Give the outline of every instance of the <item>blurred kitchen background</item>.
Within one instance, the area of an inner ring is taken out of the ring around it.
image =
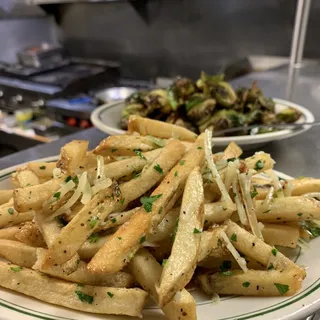
[[[121,98],[133,90],[157,86],[165,86],[173,78],[179,75],[197,78],[201,70],[211,73],[225,73],[228,80],[253,72],[275,69],[288,64],[290,53],[297,1],[291,0],[119,0],[92,1],[38,0],[0,0],[0,157],[37,144],[51,141],[68,134],[90,127],[90,112],[100,104]],[[305,63],[316,63],[320,56],[320,43],[316,41],[320,27],[320,1],[312,1],[304,53]]]

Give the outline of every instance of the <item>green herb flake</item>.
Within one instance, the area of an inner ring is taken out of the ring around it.
[[[178,171],[175,171],[174,176],[177,177],[178,175]]]
[[[152,206],[154,202],[162,196],[162,194],[158,194],[160,195],[156,195],[148,197],[142,197],[141,196],[140,201],[147,213],[152,211]]]
[[[114,294],[110,293],[112,292],[107,292],[107,295],[111,298],[113,298]]]
[[[179,164],[181,165],[181,166],[185,164],[185,160],[180,160]]]
[[[42,165],[44,166],[40,166],[39,169],[41,170],[45,170],[46,168],[46,166]]]
[[[232,234],[230,239],[232,240],[230,241],[237,242],[237,235],[234,233]]]
[[[250,282],[245,282],[241,284],[243,285],[242,286],[246,288],[248,288],[250,286]]]
[[[176,221],[174,231],[171,235],[171,237],[170,237],[172,242],[174,242],[178,228],[179,224],[179,217]]]
[[[10,269],[14,272],[20,272],[23,268],[19,266],[17,267],[10,267]]]
[[[219,238],[217,242],[218,246],[222,246],[222,240]]]
[[[273,256],[277,256],[278,250],[275,248],[274,247],[271,251]]]
[[[133,178],[134,179],[136,179],[140,177],[141,175],[141,173],[137,173]]]
[[[117,221],[117,219],[116,218],[112,218],[111,221],[112,223],[116,223]]]
[[[120,204],[123,205],[125,201],[125,198],[121,198],[120,200]]]
[[[197,147],[198,150],[202,150],[203,148],[200,146]]]
[[[142,236],[140,239],[140,244],[144,243],[146,240],[146,236]]]
[[[254,169],[258,171],[263,169],[264,167],[264,163],[260,160],[258,160],[255,165]]]
[[[96,224],[99,219],[97,216],[95,216],[91,218],[89,222],[89,225],[92,230],[94,228]]]
[[[254,186],[253,190],[250,194],[250,195],[252,199],[256,197],[258,194],[258,193],[255,186]]]
[[[79,183],[79,179],[76,175],[72,180],[73,180],[73,182],[77,185]]]
[[[8,213],[11,215],[15,214],[14,213],[14,209],[12,208],[8,208]]]
[[[111,151],[113,153],[119,150],[116,148],[112,148]]]
[[[268,267],[266,268],[269,270],[274,270],[274,266],[273,263],[270,263]]]
[[[92,304],[94,300],[94,297],[86,294],[78,290],[76,291],[75,292],[75,293],[82,302],[87,302],[88,304]]]
[[[166,264],[168,259],[163,259],[162,262],[162,263],[163,268]]]
[[[199,230],[200,229],[194,228],[193,232],[194,234],[198,234],[202,232]]]
[[[67,183],[72,180],[72,176],[68,176],[65,180],[65,183]]]
[[[158,214],[161,214],[163,210],[163,206],[161,206],[158,211]]]
[[[219,267],[220,271],[223,272],[230,270],[232,266],[232,261],[228,260],[225,260]]]
[[[155,144],[161,148],[164,147],[165,144],[163,140],[158,138],[153,137],[152,135],[148,135],[147,137]]]
[[[316,237],[320,236],[320,228],[318,224],[312,221],[304,221],[301,223],[301,227],[305,230],[310,234],[312,238],[316,238]]]
[[[301,213],[296,214],[300,217],[304,214]]]
[[[118,240],[122,240],[122,237],[118,237],[117,236]]]
[[[233,157],[235,158],[231,158],[227,159],[227,162],[233,162],[238,158]]]
[[[98,233],[92,233],[89,237],[88,239],[89,243],[94,244],[92,243],[96,243],[99,239],[100,237]]]
[[[60,199],[61,192],[58,192],[54,193],[53,197],[57,199]]]
[[[137,149],[132,150],[142,159],[145,160],[147,160],[143,154],[142,154],[141,150]]]
[[[287,285],[282,284],[278,283],[274,283],[274,284],[279,292],[281,296],[282,295],[286,294],[289,290],[289,286]]]
[[[271,209],[265,211],[262,213],[266,213],[264,214],[271,212]]]
[[[230,271],[226,271],[220,272],[221,275],[226,276],[232,276],[233,274],[233,272],[229,270]]]
[[[163,174],[163,170],[159,164],[156,164],[153,168],[158,172],[161,174]]]

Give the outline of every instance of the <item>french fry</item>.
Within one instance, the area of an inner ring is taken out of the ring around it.
[[[81,260],[88,261],[90,261],[97,252],[102,248],[105,243],[110,237],[110,235],[106,235],[100,236],[93,234],[94,238],[95,237],[94,241],[91,241],[90,236],[87,242],[86,240],[78,251],[79,257],[80,255]]]
[[[16,234],[15,237],[17,240],[30,246],[37,247],[46,247],[46,244],[40,231],[34,222],[28,221],[30,222],[25,222],[21,227],[20,225],[19,230]]]
[[[253,156],[246,158],[244,161],[246,165],[249,169],[254,169],[259,172],[260,171],[265,171],[271,169],[273,169],[275,162],[271,157],[270,154],[263,152],[256,152]],[[257,163],[262,164],[259,166],[257,166]]]
[[[235,223],[229,220],[226,223],[227,226],[226,233],[229,238],[236,238],[237,241],[232,241],[232,243],[237,250],[249,257],[257,261],[265,266],[265,267],[270,268],[271,264],[277,270],[284,270],[289,269],[296,270],[301,276],[301,278],[305,278],[306,274],[305,270],[300,267],[293,262],[281,253],[247,231],[239,226]]]
[[[56,191],[60,189],[60,186],[64,181],[66,177],[60,177],[62,178],[52,179],[42,184],[21,188],[15,189],[13,193],[14,204],[14,208],[19,212],[23,212],[33,210],[40,210],[44,202],[50,198]]]
[[[30,162],[27,164],[27,168],[32,171],[41,179],[49,180],[53,178],[53,171],[56,167],[56,162]]]
[[[5,203],[9,202],[9,201],[13,196],[13,190],[0,190],[0,205],[4,204]]]
[[[154,301],[159,305],[159,298],[158,294],[156,290],[156,286],[161,276],[162,270],[161,266],[149,252],[145,249],[140,249],[130,263],[129,268],[132,273],[143,289],[147,291],[151,296]],[[186,320],[191,320],[196,319],[196,305],[194,300],[191,294],[186,290],[182,288],[180,299],[174,299],[161,308],[164,313],[169,320],[183,319]]]
[[[47,254],[48,258],[47,260],[48,266],[52,263],[62,264],[72,257],[86,240],[98,227],[102,221],[105,221],[109,214],[115,211],[124,209],[129,202],[141,196],[161,179],[174,165],[182,155],[184,151],[184,147],[179,141],[173,141],[164,148],[159,156],[151,165],[148,169],[143,172],[139,178],[131,180],[121,185],[120,190],[121,199],[112,198],[109,190],[102,190],[95,196],[90,201],[71,221],[66,227],[64,227],[49,249]],[[153,168],[158,165],[163,169],[163,175]],[[111,272],[112,274],[121,269]],[[96,258],[94,257],[90,263]],[[116,238],[118,242],[120,241]]]
[[[196,134],[182,127],[178,126],[168,123],[156,120],[149,119],[147,118],[143,118],[139,116],[131,115],[128,122],[128,132],[137,132],[144,136],[149,135],[155,136],[161,138],[173,138],[181,140],[190,141],[192,142],[196,140],[197,136]]]
[[[18,171],[12,174],[11,179],[12,184],[16,187],[18,188],[20,187],[21,188],[29,186],[32,186],[40,184],[40,182],[39,178],[33,171],[29,170],[21,170],[23,171]]]
[[[210,295],[214,293],[223,295],[230,294],[234,295],[257,296],[291,296],[301,289],[302,278],[296,270],[289,270],[285,271],[273,270],[266,271],[258,270],[249,270],[246,273],[241,270],[228,271],[230,272],[209,274],[205,274],[198,277],[200,285],[204,292]]]
[[[171,239],[167,239],[157,243],[157,246],[152,247],[148,247],[149,252],[152,254],[157,261],[161,262],[165,259],[167,259],[170,255],[172,247],[172,241]]]
[[[13,205],[13,201],[9,201],[9,202],[4,204],[0,206],[0,228],[6,227],[10,225],[16,225],[27,221],[31,221],[33,219],[34,215],[34,211],[20,212],[20,213],[15,210]]]
[[[27,245],[19,242],[17,241],[1,239],[0,242],[0,256],[4,258],[10,262],[25,267],[31,268],[36,262],[37,261],[36,248]]]
[[[291,183],[293,188],[291,194],[293,196],[298,196],[302,195],[306,193],[320,192],[320,179],[308,178],[300,178],[302,179],[298,179],[290,180],[290,184]],[[285,188],[289,187],[287,186],[289,185],[285,184]]]
[[[118,136],[110,136],[100,142],[100,144],[94,149],[94,154],[98,155],[109,156],[136,156],[137,152],[145,152],[153,150],[160,147],[153,142],[147,137],[140,136],[136,135],[120,135]]]
[[[262,232],[264,239],[264,241],[268,244],[272,246],[278,245],[291,248],[296,248],[298,243],[298,240],[300,236],[299,227],[290,226],[277,224],[264,224],[264,229],[263,227]]]
[[[222,159],[225,160],[236,158],[238,158],[242,155],[243,151],[242,151],[241,147],[234,142],[230,142],[226,148],[223,152],[223,154]]]
[[[106,287],[100,287],[90,286],[80,287],[76,284],[65,281],[52,278],[45,275],[37,271],[13,265],[9,265],[0,261],[0,286],[35,298],[39,300],[53,304],[62,306],[81,311],[102,314],[117,314],[135,316],[140,316],[147,296],[146,292],[140,289],[133,289]],[[14,281],[12,281],[12,274],[14,271]]]
[[[116,161],[105,165],[104,170],[106,178],[110,178],[116,180],[122,177],[135,175],[141,171],[145,165],[151,164],[159,155],[163,149],[157,149],[152,151],[141,154],[141,156],[131,157],[127,159]],[[94,168],[88,170],[88,180],[92,183],[96,178],[96,172]]]
[[[85,157],[87,152],[88,146],[88,141],[80,140],[73,140],[62,147],[60,153],[60,157],[57,163],[57,168],[59,168],[64,172],[69,174],[75,171],[79,166],[81,162]]]
[[[233,212],[232,208],[228,207],[223,201],[217,201],[219,202],[207,203],[204,206],[205,224],[206,226],[211,225],[216,223],[220,223],[231,217],[231,216]]]
[[[8,227],[1,229],[0,230],[0,239],[13,240],[18,240],[15,237],[15,236],[19,230],[20,226],[10,226],[12,227]]]
[[[159,300],[159,305],[163,307],[176,293],[184,288],[192,278],[198,260],[201,237],[201,233],[203,226],[204,218],[203,205],[204,199],[202,178],[199,167],[196,167],[190,174],[187,180],[183,196],[179,219],[179,222],[170,256],[167,261],[163,269],[161,276],[158,290]]]
[[[101,230],[106,230],[112,228],[117,227],[123,224],[129,220],[140,208],[141,207],[139,207],[126,211],[118,213],[114,213],[108,217],[106,222],[101,223],[101,224],[98,229]]]
[[[82,284],[86,285],[103,286],[115,287],[120,288],[127,288],[133,286],[133,276],[125,272],[120,272],[113,274],[109,275],[101,274],[94,274],[89,272],[87,268],[87,264],[85,262],[79,261],[77,268],[74,272],[68,275],[66,273],[61,266],[53,266],[48,269],[41,268],[43,263],[46,255],[46,249],[37,248],[37,262],[33,265],[33,269],[41,272],[50,276],[68,281]]]
[[[201,135],[190,150],[180,161],[177,165],[172,168],[158,187],[154,191],[151,195],[150,200],[146,199],[147,203],[151,201],[151,205],[146,206],[148,212],[143,208],[136,213],[132,217],[127,223],[120,227],[105,245],[88,264],[88,268],[93,272],[98,272],[113,273],[119,271],[128,263],[135,253],[140,247],[143,239],[147,238],[154,228],[156,228],[166,214],[173,206],[181,194],[186,180],[189,174],[195,166],[202,164],[204,156],[203,145],[203,135]],[[177,155],[177,149],[173,152]],[[181,157],[181,152],[178,157]],[[163,149],[168,148],[169,145]]]
[[[271,201],[268,209],[266,210],[262,205],[262,201],[260,200],[256,202],[256,213],[258,221],[267,222],[273,222],[277,223],[281,222],[298,221],[305,220],[320,219],[320,202],[312,198],[301,196],[294,196],[290,197],[276,198]]]

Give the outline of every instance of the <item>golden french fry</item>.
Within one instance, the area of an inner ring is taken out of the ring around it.
[[[77,268],[74,272],[68,275],[61,266],[53,266],[48,269],[44,269],[42,265],[45,259],[46,253],[45,249],[37,248],[37,262],[33,265],[33,269],[41,272],[50,276],[68,281],[87,285],[104,286],[114,287],[121,288],[127,288],[133,286],[133,276],[125,272],[120,272],[113,274],[109,275],[101,274],[94,274],[89,272],[87,268],[87,264],[79,260]]]
[[[60,153],[60,157],[57,163],[57,167],[61,169],[62,171],[70,174],[71,173],[75,171],[80,165],[80,164],[85,157],[87,152],[88,146],[88,141],[80,140],[73,140],[62,147]]]
[[[253,169],[259,172],[260,171],[265,171],[271,169],[273,169],[275,162],[271,157],[270,154],[263,152],[256,152],[253,156],[246,158],[244,161],[246,165],[249,169]]]
[[[234,142],[230,142],[226,148],[223,152],[223,154],[222,159],[225,160],[236,158],[238,158],[242,155],[243,151],[242,151],[241,147]]]
[[[95,254],[102,248],[105,243],[110,237],[110,235],[105,235],[101,236],[98,234],[93,233],[88,239],[88,240],[84,242],[80,249],[79,248],[78,253],[81,259],[85,261],[90,261]],[[93,240],[90,238],[93,237]]]
[[[291,221],[298,221],[305,220],[320,219],[320,202],[312,198],[301,196],[293,196],[291,197],[276,198],[271,201],[269,206],[267,209],[262,205],[262,201],[258,200],[256,203],[256,213],[258,221],[267,222],[275,222],[275,223]]]
[[[203,186],[202,177],[200,172],[200,168],[196,167],[190,174],[187,180],[183,196],[180,212],[179,221],[170,256],[165,264],[162,272],[158,289],[159,301],[160,306],[165,305],[176,293],[184,288],[192,278],[198,260],[201,237],[201,233],[203,228],[204,216],[203,201],[204,203]]]
[[[0,206],[0,228],[6,227],[10,225],[16,225],[27,221],[31,221],[33,219],[34,215],[34,211],[18,212],[14,209],[13,202],[12,200]]]
[[[186,180],[191,171],[198,165],[201,165],[204,158],[203,141],[203,135],[201,135],[190,150],[180,161],[177,165],[172,168],[158,187],[153,192],[150,197],[144,199],[145,207],[140,210],[135,214],[131,218],[127,223],[120,227],[105,245],[88,264],[88,268],[93,272],[98,272],[113,273],[122,269],[128,263],[135,253],[140,247],[143,241],[162,220],[165,215],[173,206],[176,200],[180,197]],[[174,151],[175,155],[177,155],[177,150]],[[178,155],[181,157],[183,152]],[[173,141],[169,145],[164,148],[165,150]]]
[[[136,254],[129,264],[129,268],[136,279],[145,291],[149,292],[154,301],[159,305],[159,298],[158,294],[156,290],[156,286],[161,276],[162,268],[152,255],[145,249],[140,249]],[[181,291],[181,295],[179,299],[174,299],[161,308],[164,313],[169,320],[183,319],[186,320],[196,320],[196,305],[194,300],[191,294],[187,290],[183,289]]]
[[[30,222],[25,222],[21,227],[20,225],[19,230],[16,234],[15,237],[17,240],[30,246],[37,247],[46,247],[46,244],[40,231],[34,222],[28,221]]]
[[[137,132],[144,136],[148,135],[152,135],[156,137],[163,138],[173,138],[181,140],[190,141],[195,141],[197,137],[195,133],[184,128],[179,126],[164,122],[141,117],[134,115],[130,115],[128,123],[128,132]]]
[[[287,270],[282,272],[278,270],[271,270],[267,271],[257,270],[249,270],[246,273],[241,270],[234,270],[232,271],[222,272],[211,274],[204,274],[198,277],[200,285],[204,292],[210,295],[214,293],[225,295],[263,296],[291,296],[301,289],[302,278],[296,270]]]
[[[52,179],[42,184],[21,188],[15,189],[13,194],[14,204],[14,208],[19,212],[23,212],[33,210],[40,210],[44,202],[50,198],[60,187],[60,186],[64,181],[66,177],[60,177],[62,178]]]
[[[16,187],[19,188],[27,187],[28,186],[32,186],[40,184],[40,180],[39,178],[33,171],[29,170],[20,170],[22,171],[18,171],[12,174],[11,179],[12,184]]]
[[[28,169],[32,171],[41,179],[43,179],[48,180],[53,178],[53,171],[56,167],[56,162],[31,162],[27,164]]]
[[[232,241],[232,243],[237,250],[249,257],[257,261],[263,265],[268,268],[274,268],[277,270],[284,270],[288,269],[297,270],[301,276],[301,278],[305,278],[306,274],[305,270],[300,267],[293,262],[281,253],[260,239],[250,233],[230,220],[226,222],[227,227],[226,232],[227,236],[230,238],[236,239],[236,241]]]
[[[140,316],[147,296],[146,292],[140,289],[115,288],[111,287],[103,287],[87,286],[81,287],[77,284],[49,277],[37,271],[25,268],[0,262],[0,286],[35,298],[39,300],[53,304],[62,306],[81,311],[102,314],[117,314],[135,316]],[[14,272],[14,281],[12,281],[12,275]]]
[[[135,135],[121,135],[117,136],[110,136],[100,142],[100,144],[95,148],[94,152],[96,155],[111,156],[135,156],[140,152],[145,152],[153,150],[159,148],[159,146],[146,137]]]
[[[4,204],[5,203],[9,202],[9,201],[13,196],[13,190],[0,190],[0,205]]]
[[[264,241],[268,244],[272,246],[278,245],[291,248],[296,248],[298,243],[298,240],[300,236],[299,227],[290,226],[277,224],[264,224],[264,229],[263,227],[262,232],[264,239]]]
[[[152,163],[150,167],[143,172],[139,178],[131,180],[121,185],[119,191],[119,198],[112,197],[111,189],[101,191],[95,196],[83,208],[60,233],[50,247],[47,254],[47,265],[56,263],[61,264],[70,259],[78,250],[90,235],[97,229],[101,222],[107,218],[109,214],[117,210],[123,210],[129,202],[141,196],[161,179],[174,165],[182,155],[185,148],[179,141],[173,141],[161,150],[162,151],[158,158]],[[162,168],[163,175],[153,168],[158,165]],[[112,240],[110,239],[108,243]],[[94,257],[92,261],[96,258]],[[112,273],[120,270],[117,270]]]
[[[24,267],[28,267],[30,268],[34,265],[37,260],[36,252],[36,248],[27,245],[19,242],[18,241],[1,239],[0,242],[0,256],[12,263],[17,264]]]
[[[298,179],[290,180],[290,184],[291,183],[293,188],[291,194],[293,196],[298,196],[302,195],[306,193],[320,192],[320,179],[308,178],[300,178],[302,179]],[[287,188],[289,184],[285,183],[285,188]]]
[[[219,202],[207,203],[204,205],[205,225],[211,225],[216,223],[220,223],[231,217],[231,216],[233,212],[232,208],[228,207],[225,203],[224,201],[217,201]]]
[[[15,237],[15,236],[20,229],[20,226],[10,226],[12,227],[8,227],[1,229],[0,230],[0,239],[13,240],[18,240]]]

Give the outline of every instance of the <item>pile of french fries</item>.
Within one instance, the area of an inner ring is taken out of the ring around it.
[[[312,220],[320,219],[320,202],[312,196],[320,190],[320,180],[308,178],[286,181],[278,179],[273,170],[274,162],[268,153],[258,152],[250,158],[240,159],[242,150],[233,142],[222,152],[212,154],[211,133],[206,132],[198,136],[184,128],[150,119],[132,116],[129,122],[129,129],[125,135],[107,137],[94,150],[88,151],[88,141],[72,141],[62,147],[59,160],[55,163],[32,162],[18,169],[11,177],[14,190],[0,190],[0,256],[7,260],[0,263],[0,286],[56,305],[91,313],[140,316],[149,295],[169,319],[196,319],[196,304],[188,289],[197,286],[208,295],[281,296],[293,295],[298,291],[306,275],[305,270],[283,255],[275,246],[294,248],[313,237],[306,225]]]

